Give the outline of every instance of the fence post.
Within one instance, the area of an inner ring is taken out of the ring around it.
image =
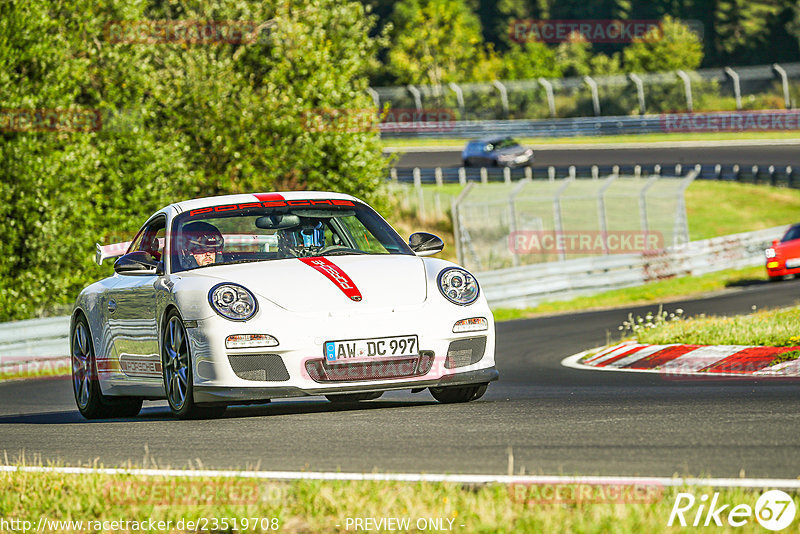
[[[661,174],[661,169],[662,169],[660,164],[656,164],[654,167],[653,174],[657,176],[660,176]]]
[[[488,184],[488,172],[486,167],[481,167],[480,170],[480,175],[481,183],[484,184]]]
[[[553,199],[553,206],[554,228],[557,241],[559,236],[563,235],[563,226],[561,214],[561,203],[560,198],[563,193],[575,179],[573,175],[564,180],[564,182],[555,193]],[[559,248],[558,254],[559,260],[565,260],[565,252],[563,249]]]
[[[376,90],[371,87],[367,87],[367,91],[373,99],[374,105],[378,111],[379,112],[381,111],[380,102],[380,98],[379,94]]]
[[[463,186],[467,186],[466,173],[466,169],[463,167],[459,167],[458,172],[459,184]]]
[[[511,183],[511,169],[508,167],[504,167],[503,169],[504,181],[507,185]]]
[[[641,165],[638,165],[638,164],[634,166],[634,177],[637,178],[641,178]]]
[[[776,170],[774,165],[769,165],[768,170],[770,177],[770,185],[772,186],[776,186],[777,182]]]
[[[524,176],[526,180],[532,180],[533,178],[533,174],[532,167],[528,166],[527,166],[525,167],[524,168]]]
[[[751,171],[753,175],[753,183],[758,185],[759,181],[759,174],[760,170],[758,165],[754,165],[751,167]]]
[[[390,177],[392,181],[396,182],[398,181],[398,177],[397,170],[394,166],[390,170]]]
[[[504,118],[508,118],[509,114],[509,104],[507,92],[506,88],[499,80],[494,80],[492,83],[493,86],[498,89],[500,96],[501,104],[503,108],[504,114]]]
[[[685,95],[687,107],[687,112],[693,112],[693,101],[692,94],[691,81],[689,75],[685,71],[681,70],[677,70],[676,74],[680,77],[684,84]]]
[[[722,165],[720,164],[716,164],[714,169],[715,175],[716,180],[721,180],[722,178]]]
[[[556,112],[554,100],[554,96],[552,83],[544,78],[538,78],[539,83],[545,88],[546,95],[547,97],[550,116],[554,118],[556,117]]]
[[[784,96],[785,109],[791,109],[791,101],[789,88],[788,77],[786,71],[778,64],[776,63],[772,65],[772,68],[777,75],[781,78],[782,87]]]
[[[740,167],[738,164],[734,164],[732,168],[733,173],[735,181],[740,182],[741,180],[741,176]]]
[[[676,210],[673,231],[673,245],[676,246],[689,242],[688,224],[685,201],[685,192],[689,185],[694,181],[698,174],[697,167],[692,171],[690,171],[684,179],[678,192],[678,205]]]
[[[453,82],[449,83],[449,88],[455,92],[461,118],[463,121],[465,118],[465,110],[464,103],[463,92],[459,85]]]
[[[598,180],[599,176],[599,168],[596,164],[591,166],[591,171],[592,179],[594,180]]]
[[[786,167],[787,179],[787,183],[789,188],[793,188],[794,186],[794,174],[792,166],[788,166]]]
[[[740,79],[738,74],[731,67],[727,66],[723,68],[725,73],[732,81],[737,111],[742,109],[741,91]]]
[[[435,182],[437,186],[442,186],[443,184],[442,170],[441,167],[436,167],[434,173],[435,171]]]
[[[553,166],[548,166],[548,178],[551,182],[555,181],[556,171],[555,167]]]
[[[419,167],[415,167],[412,172],[413,174],[413,183],[415,188],[421,188],[421,171]]]
[[[645,98],[642,79],[634,73],[630,73],[628,76],[630,80],[634,82],[637,90],[637,94],[639,105],[640,115],[644,115],[646,112],[646,107]]]
[[[415,104],[417,111],[422,111],[422,106],[421,93],[418,88],[411,84],[407,84],[407,88],[414,98]]]
[[[612,175],[617,176],[618,176],[620,172],[620,168],[619,165],[616,165],[612,166]]]
[[[591,92],[594,112],[595,116],[599,116],[601,114],[600,109],[599,96],[598,87],[596,81],[590,76],[587,75],[583,78],[585,83],[589,86]]]
[[[675,169],[674,171],[676,176],[680,177],[681,175],[682,177],[682,164],[679,163],[675,165]]]
[[[509,215],[510,237],[515,235],[517,230],[516,217],[515,200],[517,196],[527,184],[528,182],[523,180],[518,183],[511,192],[508,199],[509,207]],[[511,240],[508,241],[511,249],[512,261],[513,266],[519,266],[520,262],[519,255],[514,245],[511,245]]]
[[[571,179],[575,179],[576,177],[576,168],[574,165],[570,165],[568,169],[569,176]]]
[[[603,246],[604,252],[607,256],[609,253],[607,242],[607,221],[604,197],[607,190],[618,177],[616,174],[612,174],[606,179],[601,187],[598,191],[598,217],[601,234],[603,237]]]
[[[462,226],[460,218],[460,205],[465,197],[467,196],[475,183],[469,182],[454,200],[453,198],[451,206],[451,210],[453,221],[454,234],[457,258],[460,265],[465,265],[465,260]]]
[[[647,235],[649,231],[649,224],[646,198],[647,192],[651,186],[657,182],[661,177],[657,175],[650,177],[642,188],[639,195],[640,225],[643,232]]]

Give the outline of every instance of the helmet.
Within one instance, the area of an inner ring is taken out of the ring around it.
[[[216,227],[206,222],[198,221],[184,225],[182,228],[179,241],[180,245],[181,260],[185,267],[191,267],[194,262],[190,255],[210,252],[221,253],[224,245],[224,240],[222,235]]]
[[[291,229],[279,230],[277,234],[278,246],[279,253],[288,257],[304,257],[316,255],[324,248],[324,224],[320,221],[306,221],[299,226]]]

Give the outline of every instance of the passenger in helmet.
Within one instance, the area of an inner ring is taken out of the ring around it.
[[[324,226],[321,221],[307,220],[302,222],[300,226],[289,229],[280,230],[277,232],[278,252],[284,257],[304,257],[313,256],[319,254],[325,246],[324,233]]]
[[[224,246],[224,240],[222,235],[216,227],[206,222],[198,221],[187,224],[182,228],[180,240],[180,256],[183,267],[188,269],[200,266],[200,267],[212,264],[219,260]]]

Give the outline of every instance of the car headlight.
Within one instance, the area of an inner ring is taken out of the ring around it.
[[[257,310],[257,302],[253,294],[241,285],[230,283],[221,283],[213,287],[209,292],[209,302],[212,308],[220,315],[228,319],[238,321],[243,321],[247,320],[253,316]]]
[[[773,248],[769,248],[765,250],[765,255],[767,259],[770,259],[776,257],[776,253],[774,249]]]
[[[468,305],[474,302],[477,298],[479,294],[479,287],[476,279],[464,269],[452,267],[442,270],[438,277],[438,284],[440,291],[447,299],[456,304],[463,305]]]

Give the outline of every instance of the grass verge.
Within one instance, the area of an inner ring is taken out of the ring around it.
[[[787,347],[800,345],[800,334],[797,329],[800,319],[800,306],[771,310],[761,310],[751,314],[726,317],[702,315],[690,318],[682,318],[679,314],[673,317],[653,313],[644,318],[630,318],[623,326],[623,335],[631,332],[641,343],[656,344],[678,343],[706,345],[746,345]],[[791,353],[786,353],[785,358],[791,358]]]
[[[799,139],[798,132],[776,132],[703,132],[685,133],[637,134],[613,136],[589,136],[534,138],[519,138],[520,143],[528,145],[571,144],[639,143],[658,142],[704,141],[726,141],[786,139]],[[412,148],[417,147],[454,146],[462,146],[466,144],[466,139],[462,138],[439,139],[407,138],[385,138],[381,140],[384,147]]]
[[[200,529],[233,532],[338,532],[355,530],[353,520],[392,518],[409,521],[407,531],[423,530],[419,526],[443,525],[444,529],[465,532],[657,532],[673,530],[666,526],[679,491],[691,494],[697,499],[719,493],[717,505],[729,504],[727,511],[742,503],[754,509],[761,491],[741,489],[678,488],[647,486],[644,491],[625,492],[632,485],[606,486],[553,486],[465,485],[450,483],[359,482],[314,481],[279,482],[237,478],[149,478],[125,475],[0,472],[0,511],[4,520],[30,521],[34,530],[41,519],[81,522],[65,528],[50,522],[40,532],[67,531],[75,532],[120,531],[159,532]],[[764,531],[752,515],[743,527],[722,526],[717,532],[760,532]],[[697,511],[697,505],[683,515],[691,526]],[[790,495],[800,509],[800,494]],[[680,531],[701,531],[703,526]],[[139,522],[135,531],[131,522]]]
[[[696,296],[751,282],[766,282],[767,278],[764,267],[759,266],[747,268],[726,270],[699,276],[668,279],[639,286],[606,291],[595,295],[579,297],[570,300],[545,302],[535,307],[523,309],[511,309],[501,308],[493,310],[496,321],[504,321],[525,318],[543,314],[649,304]]]

